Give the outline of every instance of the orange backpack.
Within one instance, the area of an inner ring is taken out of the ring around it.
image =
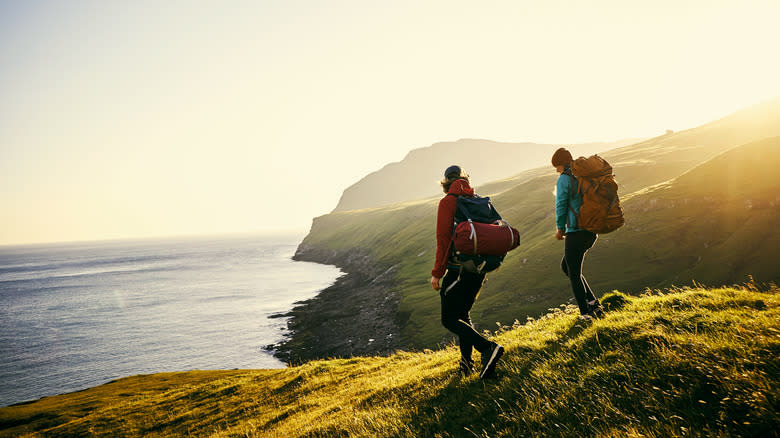
[[[577,227],[599,234],[609,233],[624,225],[624,216],[617,192],[618,186],[612,173],[612,168],[604,159],[597,155],[593,155],[589,157],[581,157],[573,161],[571,169],[578,182],[578,192],[582,194],[582,203],[577,220]]]

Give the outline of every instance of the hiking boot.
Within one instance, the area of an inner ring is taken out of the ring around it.
[[[601,304],[598,299],[588,302],[588,310],[587,315],[589,315],[595,319],[599,319],[604,317],[604,310]]]
[[[578,316],[578,320],[585,322],[592,322],[595,318],[589,313],[585,314],[582,314]]]
[[[486,352],[482,354],[482,363],[483,367],[480,375],[480,379],[484,379],[492,376],[495,370],[496,365],[498,361],[504,353],[504,347],[496,343],[492,343],[490,348]]]
[[[461,357],[459,365],[459,373],[462,377],[466,377],[472,374],[474,370],[474,366],[473,361],[469,358]]]
[[[589,315],[595,319],[600,319],[604,317],[604,312],[603,307],[599,305],[599,306],[596,307],[591,309],[588,313],[588,315]]]

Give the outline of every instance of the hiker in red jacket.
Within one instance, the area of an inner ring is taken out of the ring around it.
[[[444,191],[447,195],[439,201],[436,231],[437,245],[435,263],[432,273],[431,282],[433,289],[440,292],[441,302],[441,320],[444,327],[458,336],[461,355],[459,369],[463,376],[470,374],[473,370],[472,350],[476,349],[481,353],[482,367],[480,378],[487,378],[493,374],[496,364],[503,353],[504,348],[480,335],[474,328],[471,322],[469,313],[478,295],[486,275],[473,273],[461,268],[452,256],[452,237],[458,196],[475,196],[474,190],[469,186],[469,178],[459,166],[454,165],[447,168],[444,174],[445,178],[440,182]]]

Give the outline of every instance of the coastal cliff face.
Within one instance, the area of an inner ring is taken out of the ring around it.
[[[273,349],[276,357],[290,364],[299,363],[315,359],[372,355],[385,355],[395,351],[401,347],[400,330],[398,320],[398,307],[401,296],[395,280],[396,266],[381,266],[365,252],[358,249],[338,250],[329,250],[302,243],[292,259],[334,265],[346,272],[333,285],[322,291],[314,298],[300,302],[288,313],[276,315],[280,317],[289,317],[288,328],[292,335],[282,342],[267,348]]]

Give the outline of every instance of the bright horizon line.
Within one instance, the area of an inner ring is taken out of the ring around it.
[[[50,246],[109,243],[113,242],[154,241],[195,239],[224,238],[247,236],[276,236],[301,234],[301,240],[309,231],[309,229],[299,228],[288,228],[284,229],[261,229],[242,231],[222,231],[195,233],[188,232],[184,233],[139,235],[134,236],[94,238],[47,241],[43,240],[39,241],[32,241],[5,243],[0,243],[0,250],[12,248],[38,246]]]

